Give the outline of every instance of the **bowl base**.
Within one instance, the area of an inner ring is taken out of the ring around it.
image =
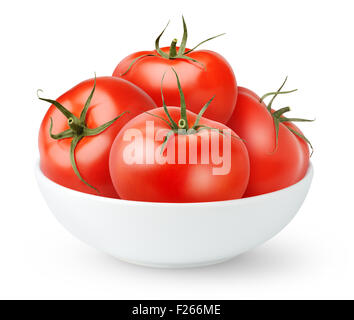
[[[113,257],[123,262],[140,266],[152,268],[165,269],[183,269],[194,268],[205,267],[223,263],[227,261],[231,260],[237,256],[232,256],[230,257],[209,261],[194,263],[161,263],[147,262],[131,260],[119,257]]]

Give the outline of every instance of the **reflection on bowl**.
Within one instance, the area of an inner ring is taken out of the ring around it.
[[[254,197],[228,201],[196,203],[161,203],[141,202],[107,198],[86,194],[66,188],[53,182],[44,176],[37,163],[36,168],[36,176],[41,191],[49,207],[61,224],[75,236],[86,243],[119,259],[136,264],[158,267],[190,267],[215,264],[232,258],[265,242],[281,231],[292,219],[300,208],[309,190],[313,175],[313,168],[311,164],[306,175],[300,182],[287,188],[274,192]]]

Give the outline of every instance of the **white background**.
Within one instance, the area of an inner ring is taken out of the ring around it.
[[[3,1],[0,5],[0,106],[1,110],[0,205],[0,298],[70,298],[126,299],[137,298],[163,298],[288,299],[354,298],[354,249],[353,171],[354,63],[354,25],[352,1],[220,1],[60,1]],[[316,123],[300,126],[316,147],[312,160],[315,168],[315,178],[309,194],[297,217],[284,231],[264,245],[229,262],[212,267],[188,270],[161,270],[139,267],[120,262],[83,244],[75,239],[56,222],[39,193],[34,177],[34,164],[38,158],[37,143],[38,128],[48,105],[37,100],[36,89],[43,88],[48,97],[57,97],[77,83],[94,75],[110,75],[118,62],[131,52],[153,48],[154,39],[170,18],[171,23],[161,44],[168,45],[172,38],[182,34],[181,17],[182,12],[188,24],[190,46],[217,33],[228,32],[225,36],[203,46],[219,52],[227,58],[233,67],[239,84],[250,88],[260,94],[277,88],[285,76],[289,75],[288,88],[298,87],[300,92],[279,99],[277,107],[291,105],[295,116],[316,117]]]

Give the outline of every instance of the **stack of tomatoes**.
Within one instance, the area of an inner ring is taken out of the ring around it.
[[[272,106],[275,99],[279,94],[292,92],[283,90],[284,83],[278,90],[260,97],[249,89],[238,86],[231,66],[220,54],[207,50],[196,50],[200,44],[191,49],[186,48],[187,28],[183,18],[184,34],[179,47],[175,38],[169,47],[160,48],[159,43],[163,31],[155,41],[155,50],[136,52],[123,59],[114,70],[112,77],[99,77],[84,81],[54,100],[38,97],[52,104],[42,122],[39,134],[40,166],[43,173],[51,180],[63,186],[79,191],[106,197],[140,201],[165,202],[199,202],[229,200],[260,195],[278,190],[294,184],[303,178],[309,165],[311,143],[292,122],[310,120],[287,117],[288,107],[275,111]]]

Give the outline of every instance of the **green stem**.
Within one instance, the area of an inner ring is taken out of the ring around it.
[[[51,137],[56,140],[59,140],[67,138],[72,138],[70,152],[70,160],[74,171],[77,177],[85,184],[94,190],[98,193],[100,192],[93,186],[83,179],[77,167],[75,156],[75,150],[78,143],[84,138],[88,136],[93,136],[99,134],[111,126],[123,113],[112,120],[96,128],[92,129],[86,126],[86,119],[87,111],[91,103],[92,98],[95,90],[96,84],[96,75],[95,80],[93,88],[84,106],[79,119],[63,106],[55,100],[47,99],[42,98],[38,96],[39,99],[50,103],[60,111],[68,120],[68,126],[71,128],[57,134],[52,134],[53,122],[52,118],[50,118],[50,124],[49,133]]]
[[[180,97],[181,120],[185,121],[184,122],[184,129],[189,129],[188,123],[186,109],[187,111],[186,104],[184,94],[182,89],[178,75],[174,68],[172,68],[172,69],[175,74]]]
[[[175,59],[179,58],[191,61],[198,63],[204,67],[202,63],[196,60],[186,56],[188,54],[194,51],[198,47],[203,44],[224,34],[224,33],[207,39],[201,42],[190,50],[186,51],[187,40],[188,38],[188,33],[186,23],[184,18],[182,15],[183,29],[183,35],[178,52],[176,48],[177,43],[177,39],[173,39],[173,40],[170,46],[169,54],[168,54],[161,50],[160,45],[160,39],[164,33],[169,23],[166,26],[156,39],[155,42],[155,49],[158,54],[163,58],[168,59]],[[137,61],[133,61],[132,64],[133,64]],[[127,69],[129,70],[131,66]]]
[[[84,124],[81,123],[79,119],[71,117],[68,120],[68,124],[69,126],[75,134],[76,135],[81,135],[84,129]]]
[[[299,89],[292,89],[294,90],[286,91],[274,92],[270,92],[265,94],[260,98],[260,102],[263,102],[265,99],[266,98],[269,96],[273,95],[286,94],[292,93],[297,91]]]
[[[186,47],[188,37],[188,33],[187,28],[184,17],[182,14],[183,30],[183,35],[182,39],[178,53],[178,54],[180,57],[184,55]]]
[[[176,47],[178,41],[177,39],[173,39],[173,41],[171,43],[169,53],[169,58],[172,59],[176,57],[177,56],[177,52]]]
[[[157,115],[147,112],[146,113],[158,118],[163,121],[169,126],[171,130],[167,134],[164,139],[161,149],[161,154],[162,154],[169,139],[173,134],[186,134],[180,132],[179,129],[186,130],[187,134],[193,134],[203,129],[216,130],[222,135],[224,134],[221,130],[203,125],[199,123],[204,113],[213,100],[215,96],[212,97],[204,106],[199,113],[194,124],[192,128],[189,128],[187,117],[187,111],[185,99],[184,95],[179,79],[178,75],[175,69],[171,68],[174,73],[176,77],[178,89],[180,97],[180,107],[181,111],[180,118],[177,124],[172,118],[169,112],[164,99],[163,92],[163,82],[166,72],[163,76],[161,82],[161,96],[164,110],[167,117],[169,121]],[[233,135],[230,136],[243,140],[240,138]]]
[[[179,128],[182,129],[188,129],[186,126],[187,123],[186,122],[184,119],[180,119],[178,123]]]
[[[188,34],[186,23],[184,18],[182,15],[183,29],[183,35],[178,52],[176,47],[177,45],[177,39],[173,39],[173,40],[170,46],[169,53],[164,52],[160,47],[160,39],[164,33],[166,29],[169,24],[169,21],[166,26],[156,39],[155,42],[155,49],[158,54],[153,54],[151,53],[140,56],[134,59],[130,64],[125,72],[120,75],[123,76],[131,69],[134,64],[142,58],[148,56],[155,56],[159,55],[161,57],[165,59],[182,59],[200,64],[206,71],[204,64],[186,55],[192,52],[198,47],[206,42],[207,42],[220,36],[224,35],[224,33],[207,39],[201,42],[190,50],[186,51],[186,46],[187,42]]]
[[[273,96],[267,107],[268,111],[271,112],[271,108],[273,103],[275,99],[280,93],[284,86],[287,81],[288,77],[286,77],[284,81],[280,87]]]
[[[285,113],[290,111],[290,107],[286,107],[282,108],[274,112],[273,113],[272,115],[277,118],[279,118]]]
[[[311,120],[299,118],[288,118],[282,115],[286,114],[285,113],[290,111],[290,107],[285,107],[273,112],[272,111],[272,105],[276,97],[281,94],[286,94],[291,93],[297,91],[297,89],[292,90],[288,91],[282,91],[284,86],[287,81],[288,77],[286,77],[284,81],[280,87],[277,91],[268,93],[264,95],[260,98],[260,103],[264,102],[264,99],[269,96],[273,96],[271,100],[266,107],[273,119],[275,131],[275,147],[273,153],[277,151],[278,145],[278,141],[279,129],[280,123],[287,122],[310,122],[315,120]],[[310,141],[302,134],[285,125],[288,130],[302,139],[310,146],[311,150],[311,156],[313,152],[313,148]]]

